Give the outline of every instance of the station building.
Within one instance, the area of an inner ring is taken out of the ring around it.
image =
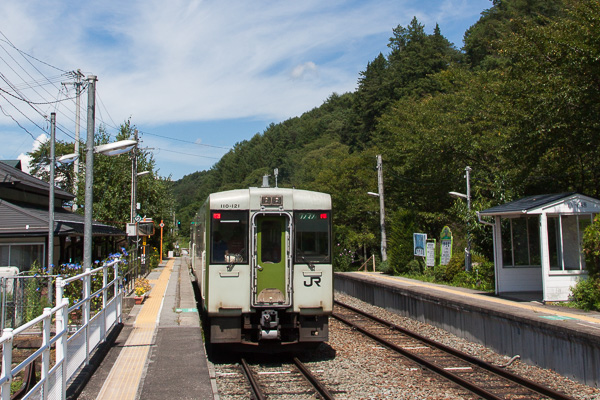
[[[587,278],[585,259],[582,249],[583,233],[600,211],[600,200],[572,192],[568,193],[537,195],[527,197],[478,212],[480,222],[492,226],[493,234],[496,295],[511,296],[546,302],[551,301],[568,301],[571,289],[579,280]]]
[[[0,161],[0,267],[18,267],[20,272],[27,271],[34,262],[43,267],[47,264],[47,251],[49,228],[49,184],[22,171],[19,160],[12,161]],[[84,216],[73,212],[62,206],[73,201],[75,196],[55,186],[54,195],[55,199],[54,232],[54,265],[82,262],[83,254]],[[118,228],[95,221],[92,224],[93,248],[93,257],[100,257],[116,250],[125,239],[126,233]]]

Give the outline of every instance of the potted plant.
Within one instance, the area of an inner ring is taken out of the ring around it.
[[[141,278],[136,281],[134,289],[135,297],[134,295],[135,303],[138,304],[142,304],[147,294],[151,289],[150,283],[149,283],[148,279],[142,278]]]

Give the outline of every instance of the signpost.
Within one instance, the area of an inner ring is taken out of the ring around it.
[[[419,233],[413,233],[414,252],[414,256],[416,256],[425,257],[426,255],[425,251],[427,238],[427,234]]]
[[[431,267],[435,266],[435,257],[436,245],[436,241],[435,239],[431,239],[427,241],[426,246],[427,246],[426,253],[426,265],[427,267]]]
[[[451,230],[447,225],[442,230],[440,238],[441,238],[441,256],[440,265],[447,265],[449,262],[452,255],[452,246],[453,242]]]

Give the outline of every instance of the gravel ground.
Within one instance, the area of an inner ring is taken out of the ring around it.
[[[297,355],[338,399],[475,399],[474,395],[407,360],[352,330],[337,320],[330,318],[329,342],[320,345],[316,350]],[[441,329],[395,314],[340,293],[336,293],[336,299],[385,319],[439,342],[497,365],[507,364],[512,357],[500,355],[482,346],[457,337]],[[577,399],[600,399],[600,389],[590,387],[570,380],[552,371],[531,366],[517,360],[506,368],[514,373],[542,383]],[[240,399],[241,382],[232,373],[232,364],[227,362],[215,362],[217,383],[221,400]],[[279,357],[273,356],[272,360],[276,361]],[[287,396],[276,396],[283,399]]]
[[[446,331],[424,323],[389,312],[381,308],[370,305],[355,298],[339,293],[335,293],[336,299],[385,319],[393,323],[468,354],[472,355],[496,365],[503,365],[509,362],[512,357],[501,355],[486,347],[468,341],[451,334]],[[588,386],[569,379],[553,371],[529,365],[517,359],[506,369],[511,372],[537,382],[541,383],[575,398],[588,400],[595,399],[600,399],[600,389]],[[443,397],[430,397],[434,398],[445,398]],[[409,398],[419,398],[417,397],[405,397]]]

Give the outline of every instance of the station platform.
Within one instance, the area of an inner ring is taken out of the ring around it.
[[[148,275],[152,290],[142,305],[135,305],[127,315],[123,314],[123,327],[110,349],[80,392],[69,397],[85,400],[100,399],[122,400],[195,399],[215,399],[216,387],[214,373],[208,363],[203,342],[200,321],[188,266],[178,258],[172,258],[163,263]]]
[[[431,324],[471,341],[482,344],[508,356],[520,355],[522,360],[530,364],[552,369],[560,374],[591,386],[600,386],[600,313],[541,303],[526,295],[512,294],[505,296],[498,296],[485,292],[436,284],[400,277],[368,272],[335,273],[334,287],[338,291],[407,317]]]

